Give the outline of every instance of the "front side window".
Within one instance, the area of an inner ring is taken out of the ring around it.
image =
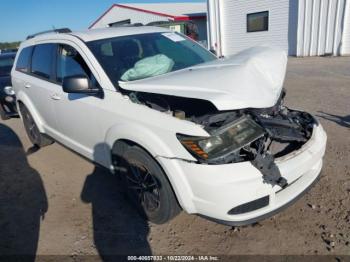
[[[27,48],[23,48],[19,55],[18,59],[17,60],[16,66],[16,70],[19,71],[26,73],[30,72],[29,71],[29,66],[30,60],[32,53],[33,47],[25,47]]]
[[[118,86],[118,81],[132,81],[155,76],[182,69],[217,59],[214,55],[198,44],[179,34],[172,32],[164,33],[153,33],[118,37],[94,41],[87,44],[115,86]]]
[[[43,78],[48,79],[50,79],[52,74],[52,68],[53,63],[54,53],[55,44],[40,44],[36,46],[35,46],[32,57],[32,61],[31,72],[36,75]]]
[[[269,13],[268,11],[263,11],[265,12],[259,12],[255,13],[247,14],[247,32],[251,32],[268,31],[268,27]]]
[[[80,54],[79,54],[77,50],[72,47],[68,45],[60,45],[59,50],[59,52],[57,62],[57,73],[56,71],[57,78],[57,82],[62,83],[64,77],[79,76],[85,76],[91,79],[92,75],[91,71],[90,70]]]
[[[10,56],[4,55],[6,56],[0,57],[0,76],[5,76],[10,75],[11,70],[14,63],[15,56]]]

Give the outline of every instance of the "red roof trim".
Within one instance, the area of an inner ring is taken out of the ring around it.
[[[195,20],[206,19],[206,16],[176,16],[174,19],[174,21],[184,21]]]
[[[143,12],[156,15],[160,16],[169,17],[174,19],[177,17],[175,16],[169,15],[164,13],[156,12],[144,9],[128,6],[119,4],[115,4],[115,6],[128,9],[132,9],[131,10]]]
[[[109,8],[94,22],[89,26],[89,30],[91,28],[98,22],[110,11],[115,7],[125,8],[128,9],[136,11],[138,11],[155,15],[167,17],[172,19],[176,21],[184,21],[201,19],[205,19],[207,17],[205,16],[175,16],[163,13],[157,12],[152,11],[144,9],[133,7],[120,4],[114,4]]]

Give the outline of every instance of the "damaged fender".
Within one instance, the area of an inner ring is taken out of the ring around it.
[[[166,166],[164,161],[171,161],[171,159],[175,159],[183,161],[196,161],[179,143],[176,137],[168,132],[162,132],[160,137],[160,130],[158,130],[157,135],[150,129],[140,125],[128,123],[119,125],[116,125],[109,129],[105,138],[106,148],[106,157],[101,156],[101,162],[103,159],[107,159],[108,163],[104,163],[105,166],[112,166],[112,161],[111,150],[115,142],[119,140],[128,140],[140,145],[157,160],[161,167],[165,170],[167,174],[171,174]],[[193,210],[192,195],[192,191],[185,176],[181,174],[177,174],[175,178],[171,175],[167,175],[173,187],[176,196],[181,206],[187,210]],[[205,131],[199,127],[196,129],[193,128],[193,124],[191,124],[193,131],[197,130],[197,135],[208,135]]]

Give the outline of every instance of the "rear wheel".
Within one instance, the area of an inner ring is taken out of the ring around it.
[[[177,215],[181,211],[173,191],[164,173],[158,164],[149,154],[139,147],[135,146],[132,146],[127,148],[122,157],[121,166],[122,166],[121,170],[125,170],[122,174],[122,179],[126,188],[127,195],[131,201],[137,208],[143,216],[150,221],[157,224],[165,223]]]
[[[54,141],[46,136],[40,132],[32,116],[26,106],[22,104],[19,105],[19,106],[23,121],[26,132],[28,137],[32,143],[34,145],[38,147],[43,147],[52,144]]]

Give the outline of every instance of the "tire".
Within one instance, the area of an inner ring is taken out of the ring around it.
[[[44,147],[53,143],[54,141],[40,132],[32,116],[26,106],[22,104],[19,104],[20,111],[22,116],[23,123],[28,137],[33,145],[39,147],[39,148]]]
[[[5,110],[4,110],[2,105],[0,103],[0,118],[3,120],[7,120],[11,118],[7,116]]]
[[[177,215],[181,210],[170,184],[165,174],[158,164],[146,151],[139,147],[135,146],[129,146],[124,152],[120,162],[121,170],[126,170],[120,173],[127,195],[142,216],[151,222],[157,224],[162,224],[167,222]]]

